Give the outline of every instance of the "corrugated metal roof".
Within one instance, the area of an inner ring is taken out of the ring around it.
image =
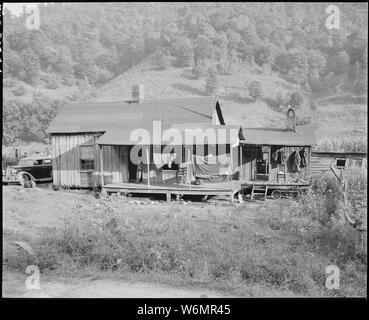
[[[240,141],[245,144],[270,145],[276,145],[299,146],[309,146],[315,143],[315,136],[313,128],[306,126],[298,126],[296,128],[296,132],[294,132],[284,128],[243,128],[243,133],[245,140]]]
[[[206,123],[190,123],[172,124],[163,125],[159,128],[146,123],[146,125],[137,127],[117,128],[109,130],[97,140],[97,144],[104,145],[131,145],[142,144],[146,145],[151,144],[167,144],[170,142],[177,145],[190,145],[194,144],[198,145],[205,144],[225,144],[238,145],[240,126],[228,125],[213,125]],[[147,136],[146,141],[141,138],[146,136]],[[141,129],[144,131],[136,131]],[[178,136],[178,144],[176,139]]]
[[[111,130],[117,128],[137,126],[157,120],[169,123],[198,122],[212,122],[213,114],[217,99],[213,97],[207,97],[182,98],[172,99],[166,99],[144,100],[139,103],[135,103],[124,101],[76,103],[66,104],[59,112],[48,128],[47,133],[67,133],[90,132],[98,132]]]

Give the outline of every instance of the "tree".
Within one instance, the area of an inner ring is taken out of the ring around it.
[[[260,82],[256,81],[254,81],[250,83],[248,87],[249,96],[253,99],[254,102],[256,102],[256,100],[262,96],[262,90]]]
[[[237,32],[231,29],[227,33],[228,44],[228,48],[231,50],[238,50],[238,49],[240,45],[241,39],[241,35]]]
[[[75,67],[75,72],[78,78],[82,79],[86,77],[91,84],[95,82],[97,79],[98,73],[98,69],[94,62],[94,61],[90,55],[86,53],[83,53],[80,57],[79,62]]]
[[[200,60],[206,59],[209,59],[213,57],[214,49],[213,51],[213,46],[211,40],[206,37],[202,35],[199,35],[195,42],[194,52],[195,54],[195,61],[196,65]]]
[[[218,79],[218,74],[216,68],[212,67],[208,69],[208,70],[205,82],[206,82],[205,88],[207,93],[212,94],[216,93],[216,92],[218,89],[218,84],[219,86]]]
[[[27,49],[22,51],[22,57],[24,64],[24,80],[28,83],[33,84],[37,82],[39,75],[40,66],[39,63],[39,57],[31,50],[33,49]]]
[[[175,51],[175,55],[177,58],[177,65],[180,67],[187,67],[192,65],[194,61],[194,54],[193,47],[191,42],[188,38],[184,37],[177,38],[173,45]]]
[[[322,73],[323,72],[326,65],[326,60],[325,58],[319,50],[315,50],[311,49],[313,50],[309,50],[308,55],[308,60],[309,66],[312,71],[317,73],[318,75]]]
[[[329,72],[333,72],[335,75],[344,74],[348,73],[350,65],[350,58],[346,51],[343,50],[338,53],[329,59],[329,61],[327,67],[327,71]]]
[[[225,32],[221,32],[213,39],[213,43],[215,50],[215,57],[218,61],[223,59],[227,59],[228,55],[227,46],[228,48],[228,42],[227,35]]]
[[[293,92],[290,96],[288,102],[288,103],[292,108],[296,108],[296,109],[300,107],[301,106],[303,102],[303,98],[299,92]]]
[[[270,45],[264,45],[255,50],[255,62],[260,65],[262,66],[267,64],[271,64],[273,60],[272,52],[271,47]]]
[[[20,57],[17,53],[12,50],[9,49],[4,57],[4,72],[6,76],[8,76],[19,77],[20,73],[24,70],[24,65],[22,57]]]
[[[57,63],[59,59],[59,54],[58,50],[52,47],[48,46],[44,48],[40,54],[41,61],[41,66],[45,71],[50,66],[54,68],[54,67]]]
[[[168,44],[171,44],[174,40],[175,38],[179,36],[180,32],[180,31],[176,23],[175,24],[174,22],[168,25],[167,25],[163,32],[163,37],[164,41]]]
[[[113,72],[116,71],[116,68],[119,62],[118,56],[115,47],[109,49],[104,53],[95,58],[95,62],[98,67],[101,68],[106,69]]]
[[[60,46],[58,50],[58,60],[55,65],[55,70],[63,75],[73,74],[74,70],[73,66],[73,62],[70,50],[67,46]]]
[[[360,63],[364,63],[363,58],[366,46],[367,46],[367,37],[361,32],[357,32],[348,36],[345,43],[344,47],[346,52],[348,53],[350,58],[350,62],[353,66],[358,60]]]

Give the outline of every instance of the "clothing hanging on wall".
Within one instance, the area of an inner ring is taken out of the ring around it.
[[[293,151],[291,155],[292,159],[292,171],[295,172],[299,172],[301,171],[300,167],[301,163],[301,159],[300,155],[298,151]]]
[[[274,152],[273,152],[271,156],[272,162],[273,163],[280,164],[284,165],[286,160],[285,154],[283,150],[278,150]]]
[[[300,159],[301,157],[301,161],[300,165],[302,169],[303,168],[306,167],[307,163],[307,159],[308,155],[307,150],[304,148],[303,148],[299,151]]]
[[[286,158],[285,154],[283,150],[280,150],[279,152],[278,159],[280,164],[285,165],[286,163]]]
[[[278,158],[279,154],[278,151],[274,151],[276,152],[273,152],[271,156],[272,156],[272,161],[277,163],[278,162]]]

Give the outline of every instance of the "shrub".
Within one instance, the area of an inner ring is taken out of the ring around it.
[[[196,79],[199,79],[201,77],[202,73],[201,68],[197,65],[195,65],[192,69],[192,73]]]
[[[60,77],[55,74],[50,74],[46,77],[44,78],[46,82],[46,88],[49,89],[56,89],[58,88],[61,81]]]
[[[248,91],[251,98],[255,101],[262,96],[262,91],[260,82],[256,81],[252,81],[248,87]]]
[[[206,82],[205,88],[207,93],[212,94],[216,93],[216,92],[218,89],[218,84],[219,86],[218,79],[218,74],[216,69],[214,68],[209,68],[207,73]]]
[[[65,74],[63,75],[62,76],[62,80],[63,84],[67,85],[68,86],[72,86],[76,85],[76,81],[75,77],[71,74]]]
[[[288,100],[288,104],[293,108],[296,109],[300,107],[301,107],[302,103],[303,103],[303,99],[302,95],[298,92],[293,92],[290,96]]]

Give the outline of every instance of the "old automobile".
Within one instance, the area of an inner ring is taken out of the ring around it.
[[[23,186],[27,185],[32,186],[39,182],[52,182],[52,161],[51,157],[26,157],[19,160],[18,164],[13,166],[9,166],[2,171],[3,177],[3,184],[9,184],[11,183],[20,184]]]

